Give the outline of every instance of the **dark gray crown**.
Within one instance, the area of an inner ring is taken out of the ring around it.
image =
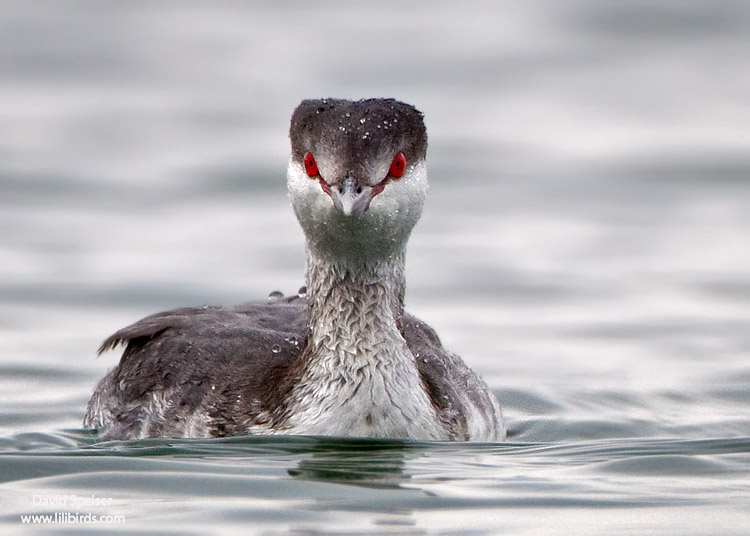
[[[290,130],[293,158],[300,161],[308,150],[315,156],[322,152],[334,151],[350,165],[360,164],[385,153],[403,152],[408,163],[425,158],[427,145],[427,136],[422,114],[414,106],[392,99],[375,98],[356,101],[337,99],[303,100],[292,115]]]

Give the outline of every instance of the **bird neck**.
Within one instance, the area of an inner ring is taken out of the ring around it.
[[[396,256],[375,261],[355,264],[342,261],[326,262],[312,254],[308,253],[308,319],[309,331],[304,359],[291,395],[287,398],[292,402],[283,426],[292,433],[401,438],[440,439],[446,436],[425,389],[414,358],[399,328],[399,320],[403,312],[404,278],[404,252]]]
[[[313,343],[329,345],[342,338],[361,338],[365,333],[380,329],[396,327],[397,321],[403,313],[405,284],[405,256],[403,250],[394,256],[375,260],[332,260],[317,255],[309,249],[307,263],[308,324]]]

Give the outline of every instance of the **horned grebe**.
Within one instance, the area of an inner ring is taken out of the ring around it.
[[[420,216],[427,189],[425,159],[428,138],[421,113],[412,106],[391,99],[345,100],[304,100],[291,115],[291,156],[287,174],[290,199],[307,241],[306,294],[232,307],[187,308],[152,315],[111,335],[101,346],[100,353],[121,344],[126,345],[118,366],[102,379],[88,404],[83,426],[98,429],[103,437],[128,439],[161,436],[212,437],[247,434],[291,434],[443,440],[495,441],[504,439],[505,431],[498,401],[483,381],[455,355],[445,350],[432,328],[404,311],[404,262],[407,239]]]

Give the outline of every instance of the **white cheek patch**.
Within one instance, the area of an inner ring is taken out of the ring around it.
[[[333,206],[330,196],[325,193],[321,187],[318,179],[309,177],[301,165],[295,161],[290,161],[287,172],[288,181],[287,179],[288,192],[294,208],[299,218],[306,220],[318,217],[329,206]]]
[[[374,198],[370,206],[370,210],[381,212],[398,225],[413,227],[421,215],[422,208],[427,194],[426,164],[422,161],[409,167],[401,178],[389,181],[382,192]]]

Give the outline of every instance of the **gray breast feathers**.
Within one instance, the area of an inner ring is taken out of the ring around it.
[[[187,435],[222,436],[252,433],[252,423],[259,414],[273,409],[268,405],[278,403],[278,393],[274,393],[274,386],[290,375],[304,347],[307,334],[305,298],[294,297],[229,307],[186,308],[149,316],[117,332],[104,341],[100,351],[112,349],[121,344],[126,345],[119,363],[100,383],[88,405],[84,425],[100,429],[106,437],[127,438],[164,435]],[[415,361],[426,391],[441,420],[454,440],[473,439],[476,418],[499,420],[499,411],[480,379],[457,357],[444,350],[433,329],[406,313],[398,324]]]

